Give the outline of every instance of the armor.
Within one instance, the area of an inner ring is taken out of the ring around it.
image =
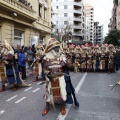
[[[88,71],[92,71],[93,69],[93,52],[91,47],[88,48],[87,57],[87,69]]]
[[[107,52],[109,56],[108,61],[108,68],[109,72],[108,70],[109,73],[114,72],[115,72],[115,55],[116,51],[114,46],[111,44],[109,45],[108,46],[108,52]]]
[[[87,66],[87,51],[88,47],[83,46],[82,48],[81,57],[81,68],[82,72],[86,70],[87,69],[86,64]]]
[[[42,45],[38,45],[36,51],[36,55],[35,68],[35,73],[37,76],[37,77],[41,75],[42,70],[41,63],[39,61],[40,57],[43,55],[44,51],[44,49]]]
[[[100,55],[100,68],[101,72],[109,70],[108,69],[108,58],[107,49],[105,45],[103,45],[101,46]]]
[[[74,92],[73,87],[71,87],[72,85],[70,81],[70,78],[69,73],[67,69],[67,65],[66,56],[60,52],[60,43],[56,40],[53,38],[52,38],[48,40],[48,44],[45,51],[46,51],[45,57],[43,59],[44,67],[44,71],[46,78],[46,92],[44,96],[46,99],[46,107],[43,111],[42,114],[43,116],[47,114],[49,107],[48,105],[51,103],[55,109],[55,103],[61,104],[61,114],[64,115],[66,114],[65,106],[64,105],[66,101],[72,100],[72,98],[71,94],[69,93],[68,95],[68,91],[71,92],[72,90],[74,94]],[[78,105],[79,107],[79,103],[77,102],[76,106]],[[73,97],[74,98],[75,98],[75,94]],[[76,99],[73,100],[76,101]]]
[[[99,71],[100,67],[99,69],[100,61],[100,47],[97,45],[92,48],[94,49],[93,52],[94,56],[93,57],[93,66],[94,72]]]

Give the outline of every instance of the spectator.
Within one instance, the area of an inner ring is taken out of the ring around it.
[[[33,53],[33,57],[35,58],[36,51],[35,46],[35,44],[33,44],[31,49]]]
[[[20,69],[22,73],[22,79],[25,80],[26,78],[26,66],[25,61],[26,63],[25,59],[25,55],[22,50],[21,50],[19,54],[19,63]]]
[[[34,53],[32,51],[30,46],[29,45],[27,52],[27,59],[29,68],[32,72],[33,74],[33,64],[32,66],[34,59]]]

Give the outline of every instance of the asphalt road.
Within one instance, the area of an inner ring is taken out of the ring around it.
[[[45,91],[45,84],[39,85],[40,82],[32,82],[35,78],[35,76],[29,76],[29,77],[26,81],[26,83],[33,84],[29,87],[22,87],[20,88],[16,91],[12,91],[12,86],[8,86],[6,91],[1,93],[0,94],[0,120],[120,120],[120,86],[117,87],[112,90],[111,89],[111,85],[114,85],[120,78],[120,71],[118,71],[118,72],[110,74],[104,73],[70,73],[73,85],[76,91],[77,98],[80,104],[80,108],[76,108],[74,104],[72,105],[66,105],[67,114],[63,117],[60,113],[60,106],[56,104],[56,110],[54,110],[52,106],[50,106],[50,110],[48,114],[46,116],[42,116],[42,110],[44,109],[45,105],[45,100],[43,97],[43,95]]]

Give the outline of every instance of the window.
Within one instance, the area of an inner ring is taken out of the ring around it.
[[[69,15],[66,13],[64,13],[64,17],[67,17]]]
[[[17,45],[24,45],[24,38],[23,40],[24,36],[23,38],[23,32],[19,30],[16,30],[15,28],[14,33],[14,44]]]
[[[67,24],[68,22],[69,21],[64,21],[64,24]]]
[[[39,4],[39,16],[42,17],[42,6],[43,5]]]
[[[44,6],[44,19],[46,19],[47,10]]]
[[[60,7],[56,6],[56,10],[57,9]]]
[[[44,41],[45,37],[44,36],[40,36],[39,39],[39,43],[43,45],[44,45]]]
[[[64,9],[67,9],[69,7],[66,5],[64,5]]]

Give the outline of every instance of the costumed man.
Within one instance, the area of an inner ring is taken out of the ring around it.
[[[19,72],[17,64],[15,59],[14,52],[14,51],[10,45],[6,40],[4,40],[4,44],[0,44],[2,47],[0,47],[0,52],[2,60],[2,64],[4,63],[5,68],[4,66],[5,76],[3,73],[1,76],[3,81],[4,80],[6,76],[6,78],[9,84],[13,84],[14,88],[13,86],[13,90],[16,90],[18,86],[30,86],[30,83],[29,85],[25,84],[23,80],[22,80],[20,75]],[[5,84],[3,84],[2,87],[1,91],[5,91]],[[3,69],[2,70],[3,72]]]
[[[104,44],[101,46],[100,55],[100,71],[103,72],[107,72],[108,70],[108,58],[107,49],[105,45]]]
[[[40,43],[37,47],[36,52],[36,56],[35,65],[35,69],[36,79],[32,82],[40,81],[38,80],[45,79],[45,77],[44,72],[42,68],[43,68],[43,64],[42,63],[41,65],[44,52],[44,49],[42,45]]]
[[[116,62],[117,64],[116,57],[116,52],[115,47],[111,44],[109,44],[108,47],[108,57],[109,55],[108,62],[108,73],[110,73],[115,72]]]
[[[94,72],[96,72],[100,71],[100,47],[97,45],[93,47],[93,66]]]
[[[5,84],[7,80],[6,81],[6,76],[4,63],[2,59],[2,55],[0,55],[0,79],[2,87],[0,90],[0,92],[6,91],[5,90]]]
[[[55,103],[61,104],[61,114],[64,115],[66,114],[65,106],[65,102],[66,103],[72,104],[74,100],[74,102],[77,107],[79,107],[79,104],[77,100],[75,95],[75,91],[71,82],[70,76],[67,68],[72,66],[68,65],[65,55],[60,52],[60,44],[56,39],[52,38],[48,40],[48,44],[45,51],[46,51],[46,53],[43,59],[44,67],[44,71],[46,78],[46,92],[44,96],[46,99],[46,106],[42,113],[43,116],[47,114],[49,110],[49,104],[52,104],[54,108],[55,107]]]
[[[17,89],[17,85],[21,85],[22,83],[20,79],[18,73],[19,75],[19,70],[17,69],[17,65],[16,65],[14,57],[13,59],[14,55],[10,50],[7,55],[5,57],[6,60],[4,61],[6,70],[6,74],[8,81],[9,84],[13,84],[14,88],[13,86],[13,90],[16,90]]]
[[[93,52],[91,47],[88,48],[87,57],[87,68],[88,72],[94,71],[93,70]]]
[[[85,72],[87,69],[87,51],[88,47],[84,46],[82,46],[81,59],[80,64],[81,62],[81,72]]]
[[[79,45],[75,47],[75,55],[74,68],[74,72],[76,73],[80,71],[79,68],[80,70],[80,63],[79,65],[80,59],[80,52],[82,51]]]

